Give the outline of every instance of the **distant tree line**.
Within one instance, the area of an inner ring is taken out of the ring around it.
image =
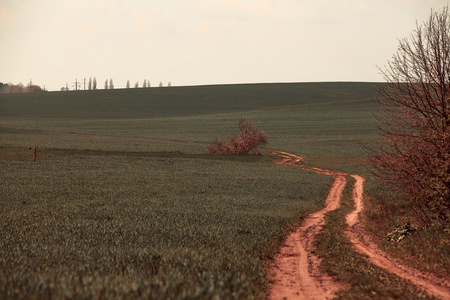
[[[8,83],[4,83],[0,82],[0,93],[19,93],[40,92],[44,92],[45,90],[40,87],[41,86],[31,84],[31,82],[29,85],[25,86],[21,83],[17,84]]]
[[[97,82],[96,77],[90,77],[88,81],[87,88],[87,90],[97,90]],[[115,88],[114,83],[112,78],[108,78],[110,79],[106,79],[104,85],[104,89],[113,89]],[[142,84],[142,88],[149,88],[151,87],[151,83],[148,79],[144,79],[143,83]],[[79,90],[78,85],[79,87],[79,82],[76,80],[74,84],[74,90]],[[66,86],[61,87],[61,91],[69,91],[69,88],[67,83]],[[130,80],[127,80],[126,85],[127,89],[131,87]],[[139,88],[139,82],[135,82],[134,88]],[[158,87],[162,87],[164,86],[162,82],[160,82]],[[171,82],[168,82],[167,87],[171,87],[172,86]],[[86,89],[85,83],[84,85],[84,89]]]

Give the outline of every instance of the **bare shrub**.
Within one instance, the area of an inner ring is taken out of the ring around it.
[[[379,147],[371,150],[370,160],[377,171],[377,175],[387,182],[400,188],[410,200],[416,219],[428,224],[438,221],[448,222],[450,214],[450,27],[450,18],[447,6],[441,13],[432,12],[428,22],[417,26],[410,39],[404,39],[399,42],[399,50],[383,72],[387,84],[379,85],[377,92],[382,109],[379,119],[379,128],[384,140]]]
[[[247,122],[246,118],[242,117],[239,121],[239,133],[236,135],[225,140],[220,140],[216,138],[208,149],[208,153],[213,154],[223,153],[236,154],[258,154],[257,147],[263,145],[267,143],[267,138],[266,134],[262,131],[256,128],[251,122]]]

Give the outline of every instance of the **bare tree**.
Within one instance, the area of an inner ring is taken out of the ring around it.
[[[108,79],[105,80],[104,88],[105,90],[108,89]]]
[[[126,87],[127,89],[130,88],[130,82],[131,81],[127,80]]]
[[[137,81],[134,87],[137,88],[139,87],[139,85]]]
[[[92,79],[90,76],[88,83],[88,90],[92,90]]]
[[[113,81],[114,80],[110,79],[109,84],[109,89],[114,89],[114,86]]]
[[[97,89],[97,82],[95,77],[94,76],[93,81],[92,89],[95,90]]]
[[[144,78],[143,85],[142,87],[145,88],[147,87],[147,83],[145,79]]]
[[[171,82],[168,82],[168,85],[166,86],[171,87],[172,86]]]
[[[159,87],[163,87],[163,83],[161,81],[159,84]]]
[[[427,224],[440,220],[445,221],[449,219],[450,213],[450,52],[450,19],[448,6],[441,12],[432,12],[428,20],[421,25],[417,24],[415,30],[409,39],[400,40],[398,51],[382,72],[387,83],[378,86],[377,93],[383,112],[378,116],[380,132],[384,138],[383,144],[372,150],[370,159],[380,177],[387,182],[399,187],[407,193],[417,218]]]

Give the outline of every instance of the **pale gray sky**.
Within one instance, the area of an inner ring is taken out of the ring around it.
[[[58,90],[67,83],[71,88],[73,81],[96,76],[99,88],[103,88],[105,79],[112,78],[116,88],[125,87],[127,79],[133,87],[138,80],[140,86],[145,78],[154,86],[171,81],[173,85],[189,85],[266,82],[345,81],[383,81],[377,66],[384,66],[396,51],[399,38],[408,37],[414,29],[416,20],[421,23],[427,19],[432,9],[440,11],[449,0],[0,0],[0,82],[26,83],[30,80],[50,90]]]

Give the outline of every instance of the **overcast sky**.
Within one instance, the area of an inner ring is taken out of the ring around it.
[[[396,51],[399,38],[409,37],[418,20],[420,24],[427,19],[432,9],[440,11],[449,0],[0,0],[0,82],[27,83],[31,81],[49,90],[58,90],[67,83],[71,89],[74,81],[96,76],[99,88],[103,88],[105,79],[112,78],[116,88],[124,87],[129,79],[132,86],[138,81],[140,86],[145,78],[150,80],[152,87],[162,82],[166,85],[170,81],[173,86],[233,83],[336,81],[383,81],[377,66],[383,67]]]

